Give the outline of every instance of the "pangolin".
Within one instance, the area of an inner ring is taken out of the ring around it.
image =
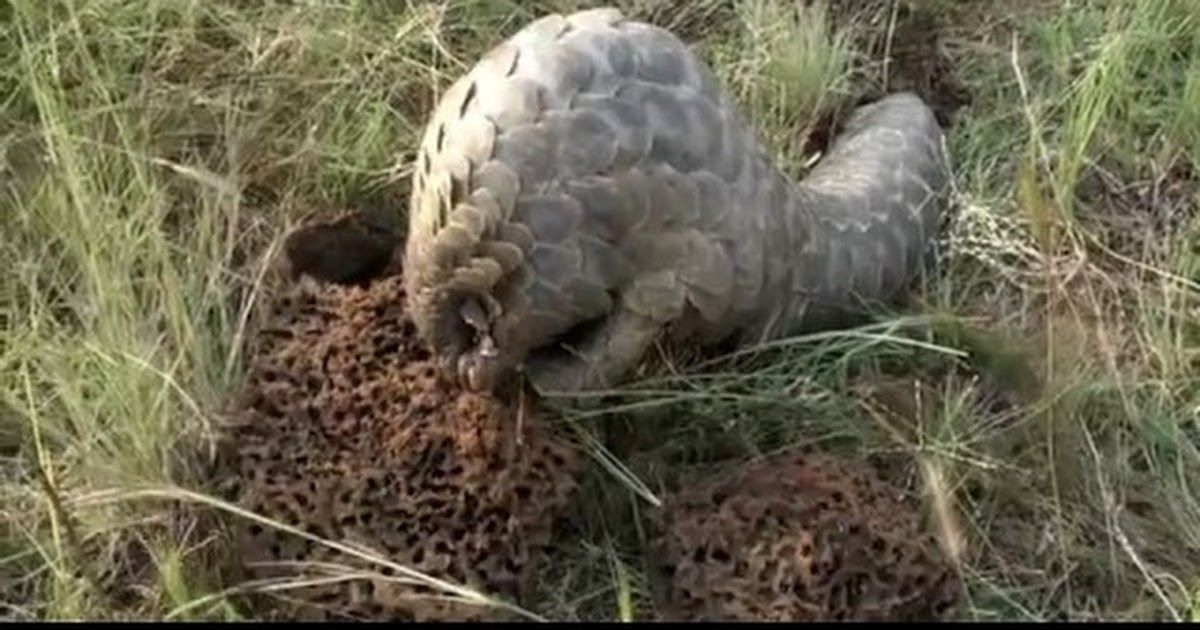
[[[663,28],[628,19],[617,9],[605,8],[539,17],[487,53],[443,93],[428,122],[416,157],[404,260],[410,312],[424,341],[470,388],[488,391],[508,376],[522,371],[537,389],[563,391],[596,389],[621,383],[663,333],[685,334],[696,345],[757,342],[843,324],[894,296],[915,273],[940,220],[948,177],[940,128],[930,107],[912,93],[895,93],[854,110],[827,153],[800,182],[782,172],[710,68],[679,38]]]

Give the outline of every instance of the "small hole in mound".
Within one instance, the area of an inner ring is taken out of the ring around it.
[[[414,552],[412,558],[414,563],[419,564],[423,562],[425,558],[425,549],[422,547],[418,547]]]
[[[728,552],[723,549],[718,549],[712,552],[712,558],[718,562],[727,563],[732,559]]]

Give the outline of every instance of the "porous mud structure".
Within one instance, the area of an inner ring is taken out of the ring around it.
[[[249,375],[226,433],[227,489],[242,507],[329,540],[366,547],[389,561],[513,602],[527,593],[555,526],[571,499],[582,458],[533,416],[518,418],[516,411],[492,398],[464,392],[440,375],[404,310],[404,282],[398,274],[364,286],[338,286],[305,279],[286,288],[259,339]],[[239,527],[239,562],[255,578],[298,575],[297,566],[265,566],[257,563],[314,563],[376,573],[375,577],[337,582],[286,592],[297,605],[277,607],[274,616],[309,619],[475,620],[503,617],[503,609],[449,602],[428,586],[412,583],[395,572],[293,534],[247,522]],[[306,577],[337,575],[312,566],[303,572]]]
[[[782,621],[902,621],[942,619],[954,606],[958,596],[958,579],[940,554],[935,539],[921,529],[913,509],[900,501],[894,491],[864,466],[813,454],[789,454],[741,465],[730,473],[686,488],[667,500],[660,522],[662,533],[658,541],[660,566],[669,577],[661,594],[663,615],[673,620]]]

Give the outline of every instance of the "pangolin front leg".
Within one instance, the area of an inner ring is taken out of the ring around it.
[[[618,386],[622,377],[631,371],[643,358],[647,349],[664,330],[663,324],[623,306],[609,316],[575,344],[566,344],[537,353],[525,362],[524,373],[534,387],[543,393],[572,392],[605,390]]]

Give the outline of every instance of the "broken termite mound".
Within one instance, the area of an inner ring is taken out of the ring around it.
[[[958,579],[939,549],[935,538],[921,527],[916,511],[865,464],[827,456],[795,452],[735,465],[729,472],[689,485],[668,498],[661,516],[656,558],[667,582],[660,596],[663,616],[674,620],[775,621],[904,621],[941,619],[952,611],[958,599]]]
[[[393,271],[351,286],[302,277],[283,286],[256,338],[248,373],[222,437],[223,489],[238,506],[320,538],[367,549],[376,557],[513,603],[529,592],[556,525],[573,497],[582,460],[577,450],[556,438],[541,419],[496,399],[465,392],[444,377],[418,339],[415,327],[406,315],[402,272]],[[251,579],[292,578],[324,582],[285,591],[289,604],[272,604],[271,616],[314,619],[476,620],[506,616],[506,609],[446,600],[438,590],[390,568],[281,529],[242,519],[236,525],[238,563]],[[308,270],[304,261],[290,261],[290,269]],[[324,233],[319,238],[336,242],[341,237]],[[348,277],[334,269],[326,279]],[[344,231],[343,222],[327,229]]]

